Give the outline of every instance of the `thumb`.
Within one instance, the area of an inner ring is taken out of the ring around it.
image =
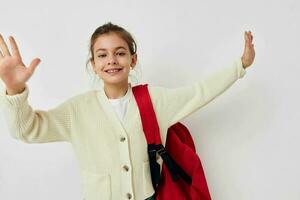
[[[37,66],[40,62],[41,60],[38,58],[36,58],[32,60],[28,68],[27,67],[28,72],[32,75],[35,70]]]

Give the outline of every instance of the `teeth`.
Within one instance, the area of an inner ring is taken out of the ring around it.
[[[106,71],[110,73],[120,71],[117,69],[113,69],[115,70],[110,70]]]

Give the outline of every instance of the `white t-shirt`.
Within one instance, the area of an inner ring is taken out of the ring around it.
[[[127,106],[129,101],[130,94],[132,91],[131,85],[130,83],[128,89],[126,93],[123,97],[116,99],[108,99],[117,114],[118,117],[121,122],[123,122],[125,114],[127,110]]]

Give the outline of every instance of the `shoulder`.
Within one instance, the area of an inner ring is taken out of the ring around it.
[[[163,94],[165,92],[166,88],[161,86],[148,85],[148,89],[150,94],[155,96]]]
[[[165,101],[166,99],[166,92],[167,94],[166,90],[169,89],[161,86],[149,85],[148,83],[148,90],[152,101],[158,102]]]
[[[166,88],[159,86],[152,85],[148,84],[142,84],[134,86],[135,87],[142,85],[147,85],[148,90],[151,97],[154,96],[152,97],[160,96],[163,92],[164,94],[164,92]]]

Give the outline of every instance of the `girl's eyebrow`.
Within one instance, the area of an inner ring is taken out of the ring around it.
[[[116,50],[121,49],[122,48],[126,50],[126,48],[122,46],[119,46],[114,49]],[[102,50],[106,51],[105,50],[107,49],[103,48],[100,48],[96,50],[96,52]]]

